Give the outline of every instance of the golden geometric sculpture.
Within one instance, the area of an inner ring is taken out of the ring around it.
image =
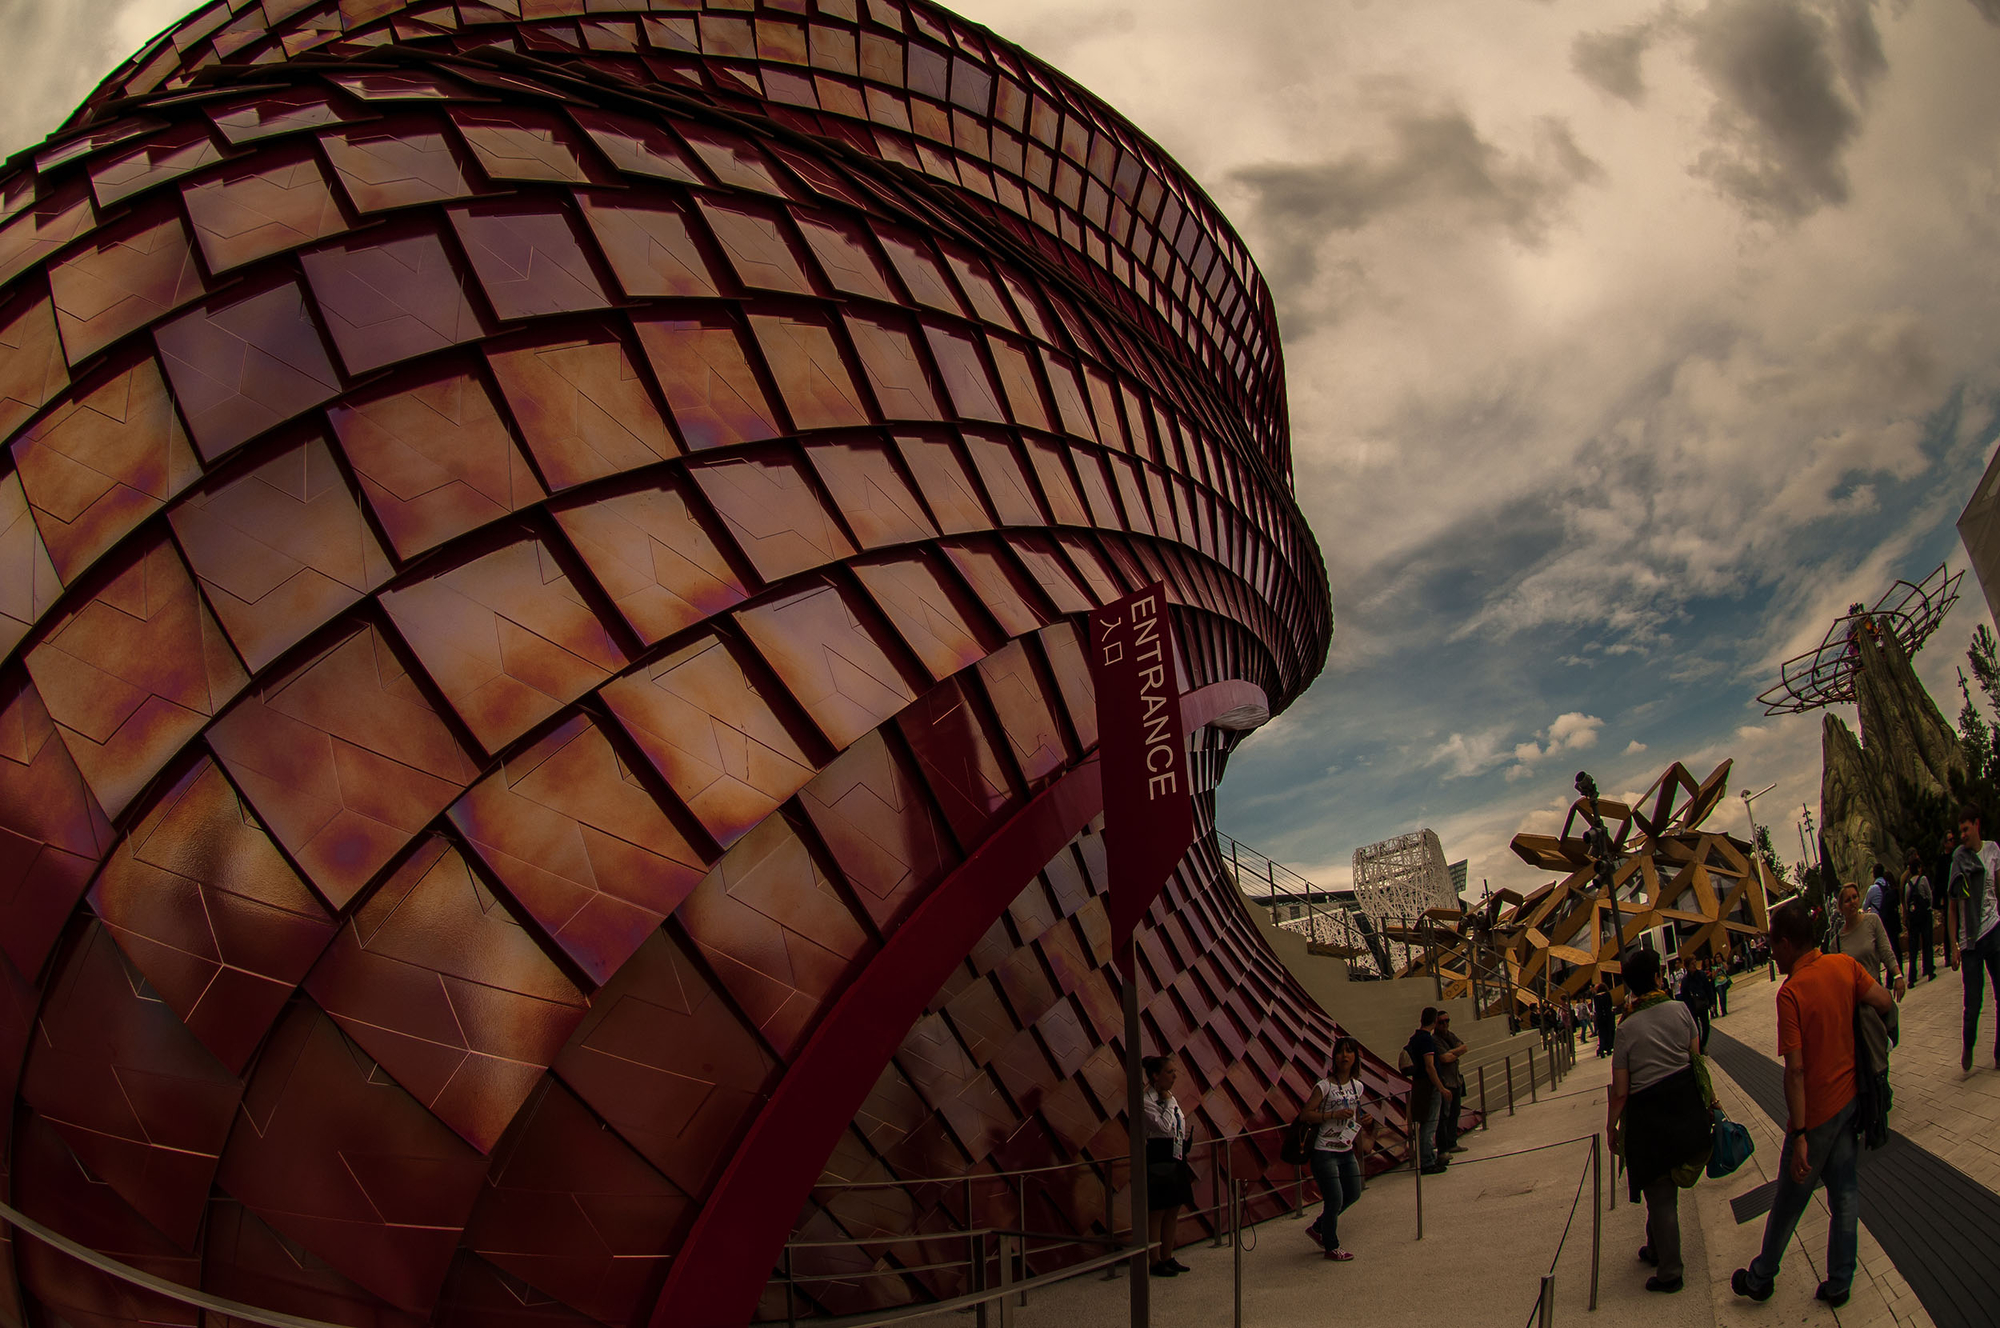
[[[1493,892],[1485,908],[1463,915],[1451,910],[1432,910],[1418,926],[1384,933],[1425,947],[1425,965],[1437,974],[1444,999],[1477,995],[1486,1013],[1523,1012],[1548,997],[1575,996],[1610,977],[1616,995],[1620,947],[1612,932],[1612,900],[1598,883],[1586,836],[1590,820],[1585,798],[1578,798],[1558,835],[1519,833],[1510,844],[1516,854],[1530,864],[1566,875],[1524,896],[1507,890]],[[1677,761],[1634,804],[1599,797],[1596,808],[1611,836],[1619,930],[1627,947],[1662,924],[1674,923],[1678,943],[1668,957],[1688,962],[1703,956],[1727,965],[1736,938],[1764,933],[1770,903],[1789,893],[1745,841],[1701,826],[1723,799],[1731,762],[1725,761],[1700,783]]]

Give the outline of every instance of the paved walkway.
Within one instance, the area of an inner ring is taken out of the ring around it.
[[[1849,1305],[1837,1312],[1810,1298],[1824,1271],[1828,1217],[1823,1195],[1816,1195],[1789,1252],[1776,1296],[1763,1306],[1742,1301],[1729,1290],[1730,1273],[1757,1253],[1766,1205],[1757,1192],[1775,1178],[1783,1132],[1760,1103],[1776,1080],[1774,987],[1761,973],[1736,979],[1731,1015],[1714,1023],[1735,1047],[1711,1046],[1728,1071],[1713,1076],[1724,1110],[1752,1131],[1758,1152],[1734,1177],[1699,1184],[1681,1200],[1689,1290],[1670,1298],[1646,1293],[1635,1251],[1644,1238],[1642,1213],[1606,1167],[1599,1311],[1588,1313],[1592,1213],[1587,1137],[1601,1128],[1609,1064],[1584,1050],[1578,1065],[1557,1089],[1465,1138],[1470,1148],[1443,1177],[1425,1179],[1425,1239],[1416,1239],[1414,1178],[1405,1172],[1378,1178],[1341,1221],[1343,1242],[1358,1258],[1344,1266],[1319,1260],[1299,1221],[1282,1217],[1253,1229],[1243,1260],[1243,1323],[1256,1326],[1334,1321],[1429,1328],[1441,1322],[1507,1327],[1528,1322],[1542,1275],[1554,1264],[1558,1322],[1603,1325],[1886,1328],[1951,1328],[1960,1323],[2000,1323],[2000,1304],[1937,1300],[1939,1269],[1962,1265],[1972,1279],[2000,1274],[2000,1265],[1968,1247],[1968,1205],[2000,1205],[2000,1075],[1986,1056],[1970,1076],[1957,1068],[1961,991],[1956,973],[1918,986],[1903,1005],[1903,1041],[1894,1059],[1895,1127],[1903,1142],[1869,1159],[1880,1179],[1864,1193],[1861,1265]],[[1232,1251],[1202,1242],[1179,1255],[1195,1273],[1152,1283],[1158,1328],[1207,1328],[1232,1322]],[[1021,1328],[1106,1328],[1127,1323],[1127,1283],[1091,1277],[1036,1294],[1015,1316]],[[1971,1236],[2000,1241],[1974,1217]],[[1748,1218],[1739,1223],[1731,1201],[1740,1199]],[[1870,1223],[1886,1234],[1893,1260]]]

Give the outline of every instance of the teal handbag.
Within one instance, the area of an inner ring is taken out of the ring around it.
[[[1754,1153],[1755,1143],[1746,1127],[1727,1118],[1720,1107],[1716,1105],[1713,1109],[1713,1139],[1710,1157],[1706,1167],[1706,1175],[1712,1179],[1719,1179],[1734,1173]]]

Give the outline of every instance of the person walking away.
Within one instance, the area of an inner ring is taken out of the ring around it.
[[[1639,950],[1628,957],[1623,974],[1629,990],[1639,997],[1637,1008],[1626,1017],[1614,1056],[1605,1127],[1615,1153],[1625,1158],[1631,1199],[1647,1205],[1647,1242],[1638,1255],[1658,1270],[1646,1282],[1647,1291],[1675,1293],[1685,1285],[1677,1202],[1682,1187],[1675,1171],[1706,1164],[1712,1140],[1711,1093],[1700,1068],[1699,1031],[1692,1010],[1660,989],[1660,956],[1652,950]]]
[[[1733,962],[1725,962],[1714,982],[1716,995],[1717,1013],[1722,1017],[1728,1017],[1728,994],[1733,982],[1732,972]]]
[[[1775,908],[1768,921],[1773,957],[1787,977],[1777,996],[1779,1047],[1785,1063],[1784,1080],[1788,1123],[1773,1203],[1766,1220],[1761,1250],[1749,1266],[1735,1270],[1731,1285],[1736,1294],[1763,1302],[1772,1296],[1784,1253],[1816,1186],[1825,1183],[1831,1212],[1825,1279],[1814,1294],[1837,1309],[1847,1302],[1858,1257],[1858,1145],[1853,1127],[1856,1107],[1855,1016],[1860,1003],[1886,1014],[1893,1003],[1888,991],[1869,977],[1860,964],[1843,954],[1823,954],[1817,944],[1813,919],[1800,900]]]
[[[1424,1007],[1420,1016],[1420,1025],[1404,1048],[1410,1062],[1411,1084],[1409,1114],[1410,1128],[1417,1141],[1419,1167],[1426,1174],[1436,1174],[1444,1170],[1447,1161],[1437,1154],[1435,1147],[1437,1125],[1446,1093],[1437,1063],[1438,1046],[1434,1033],[1438,1011],[1435,1007]]]
[[[1192,1170],[1185,1161],[1189,1132],[1184,1114],[1172,1091],[1179,1071],[1175,1057],[1169,1054],[1143,1058],[1142,1068],[1148,1083],[1141,1097],[1146,1128],[1149,1240],[1160,1252],[1149,1268],[1153,1276],[1168,1277],[1193,1270],[1173,1257],[1177,1247],[1177,1227],[1180,1208],[1192,1205]]]
[[[1467,1151],[1458,1142],[1465,1089],[1465,1084],[1459,1061],[1468,1049],[1465,1041],[1450,1030],[1450,1012],[1440,1010],[1433,1033],[1439,1048],[1437,1059],[1440,1080],[1445,1092],[1440,1108],[1435,1148],[1438,1156],[1448,1158],[1450,1154]]]
[[[1593,1013],[1598,1039],[1597,1056],[1601,1058],[1614,1052],[1616,1028],[1615,1012],[1610,988],[1605,980],[1599,979],[1592,994]]]
[[[1322,1211],[1308,1232],[1319,1241],[1326,1261],[1349,1262],[1355,1256],[1341,1246],[1338,1231],[1338,1214],[1358,1200],[1362,1189],[1361,1166],[1356,1147],[1362,1128],[1362,1105],[1369,1092],[1357,1076],[1361,1048],[1355,1038],[1343,1036],[1334,1043],[1328,1076],[1318,1082],[1302,1116],[1308,1125],[1317,1125],[1309,1157],[1312,1173],[1323,1198]]]
[[[1995,892],[2000,889],[2000,846],[1983,839],[1981,814],[1977,807],[1967,805],[1959,811],[1959,846],[1953,853],[1946,893],[1947,966],[1962,971],[1964,994],[1962,1070],[1971,1072],[1986,983],[1990,980],[2000,1001],[2000,902]],[[1995,1064],[2000,1067],[2000,1030],[1996,1030]]]
[[[1921,856],[1913,850],[1907,856],[1903,890],[1904,912],[1903,935],[1908,949],[1904,967],[1909,978],[1915,980],[1920,957],[1926,981],[1935,979],[1934,941],[1935,900],[1929,875],[1924,871]]]
[[[1900,955],[1902,948],[1902,930],[1903,898],[1899,876],[1880,864],[1876,864],[1876,882],[1869,895],[1877,901],[1871,910],[1880,918],[1893,949]]]
[[[1714,987],[1705,970],[1704,962],[1698,960],[1688,966],[1683,975],[1679,991],[1679,999],[1687,1007],[1699,1030],[1701,1047],[1704,1052],[1708,1038],[1710,1018],[1714,999]]]

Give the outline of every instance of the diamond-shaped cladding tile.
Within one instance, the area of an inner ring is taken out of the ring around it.
[[[345,231],[346,224],[323,173],[307,147],[296,146],[261,156],[251,164],[191,184],[182,191],[198,242],[211,269],[218,272]]]
[[[752,454],[692,465],[692,477],[761,576],[770,581],[854,556],[855,550],[813,488],[804,465],[788,450],[764,449]]]
[[[278,1023],[243,1096],[243,1127],[234,1131],[217,1178],[223,1190],[348,1278],[405,1311],[426,1318],[443,1282],[486,1169],[486,1159],[435,1117],[345,1036],[331,1019],[305,999],[297,999]]]
[[[79,183],[48,192],[0,227],[0,282],[10,282],[29,268],[91,229],[97,222],[88,194]]]
[[[297,282],[288,280],[252,294],[233,294],[158,327],[154,333],[170,380],[202,455],[211,461],[258,434],[327,400],[339,392],[339,379]]]
[[[42,1014],[22,1085],[23,1096],[59,1131],[86,1166],[182,1247],[192,1249],[211,1183],[242,1089],[241,1083],[209,1054],[128,963],[100,923],[80,922],[68,938]]]
[[[448,363],[426,373],[400,376],[379,390],[349,395],[327,413],[372,508],[400,557],[407,558],[544,498],[544,491],[512,438],[480,376],[461,361]]]
[[[92,1177],[56,1128],[24,1105],[15,1110],[14,1202],[29,1216],[108,1256],[190,1290],[201,1284],[201,1258],[177,1244],[141,1215],[110,1186]],[[198,1328],[201,1313],[191,1306],[113,1278],[38,1241],[14,1239],[11,1271],[19,1274],[19,1289],[68,1323],[103,1328],[119,1323],[143,1322],[165,1328]]]
[[[9,436],[70,383],[56,328],[52,300],[43,292],[17,294],[12,304],[0,310],[0,442]]]
[[[917,549],[894,556],[850,565],[866,591],[935,680],[940,680],[976,663],[989,652],[991,629],[979,625],[983,618],[972,599],[949,574],[945,562],[931,549]]]
[[[358,909],[307,979],[304,988],[352,1037],[429,1110],[482,1152],[489,1151],[586,1011],[585,998],[469,867],[461,852],[447,840],[429,838]]]
[[[674,911],[706,868],[593,721],[578,715],[472,788],[452,809],[451,817],[485,865],[537,924],[599,985],[609,980],[666,916]]]
[[[593,1000],[591,1011],[556,1061],[555,1072],[615,1131],[686,1192],[705,1197],[771,1085],[776,1067],[768,1051],[671,933],[657,930]]]
[[[932,790],[961,844],[979,844],[994,821],[1015,797],[997,750],[997,741],[958,680],[950,679],[927,692],[897,718],[897,725],[914,751],[926,786]]]
[[[310,286],[345,366],[353,375],[481,336],[483,329],[466,292],[466,282],[448,254],[435,225],[411,222],[368,231],[304,255],[302,260]]]
[[[369,1324],[373,1328],[421,1328],[422,1321],[397,1310],[343,1276],[303,1246],[285,1237],[238,1201],[219,1192],[212,1198],[202,1242],[201,1286],[213,1295],[328,1323]]]
[[[449,208],[452,224],[496,315],[505,320],[606,308],[610,302],[586,254],[574,220],[552,199],[529,200],[513,199]]]
[[[177,212],[155,205],[106,230],[100,237],[50,268],[50,277],[59,329],[71,365],[206,292],[186,230]]]
[[[936,538],[937,534],[913,492],[897,470],[889,447],[880,441],[842,442],[809,444],[806,454],[862,546],[869,549]]]
[[[205,758],[173,784],[120,844],[90,892],[92,910],[107,924],[122,950],[204,1045],[233,1073],[241,1072],[272,1023],[335,932],[335,922],[286,861],[215,763]]]
[[[497,751],[622,668],[627,661],[540,538],[527,538],[385,594],[381,601],[433,679],[487,751]]]
[[[148,357],[113,375],[69,403],[57,408],[15,442],[13,450],[22,485],[56,570],[67,584],[147,517],[201,474],[155,360]]]
[[[94,161],[90,168],[93,190],[99,205],[107,208],[148,188],[222,160],[222,155],[205,125],[195,121],[164,131],[134,150],[106,154]]]
[[[957,860],[943,819],[926,798],[916,774],[877,731],[862,737],[801,791],[800,803],[879,931],[890,931]]]
[[[773,815],[747,834],[694,890],[676,915],[726,988],[782,1057],[799,1046],[822,1006],[874,945],[786,819]]]
[[[633,320],[640,343],[661,385],[683,439],[691,449],[702,450],[777,437],[783,432],[749,361],[740,335],[727,315],[719,312],[681,318],[640,318]]]
[[[872,422],[827,323],[816,318],[756,314],[749,321],[797,430],[866,426]]]
[[[27,675],[17,666],[0,675],[0,946],[22,974],[37,974],[101,858],[111,845],[111,830]]]
[[[194,582],[164,534],[131,551],[131,560],[90,598],[80,602],[52,622],[47,636],[26,655],[27,666],[74,759],[104,810],[115,818],[166,762],[239,692],[248,678],[200,599]]]
[[[326,133],[319,140],[354,208],[363,214],[418,204],[468,197],[476,193],[440,124],[423,117],[401,117]]]
[[[629,297],[714,298],[720,293],[692,232],[687,215],[670,199],[633,197],[624,191],[580,192],[577,198],[587,221],[621,287]]]
[[[17,472],[0,479],[0,659],[4,659],[60,596],[61,584],[30,509]]]
[[[635,632],[650,645],[740,602],[749,593],[692,505],[684,481],[676,478],[651,487],[555,507],[555,514],[569,539]]]
[[[487,1185],[467,1227],[466,1244],[484,1258],[602,1323],[616,1327],[630,1323],[644,1295],[694,1215],[689,1197],[610,1130],[561,1083],[546,1080],[505,1148],[495,1154]]]
[[[844,588],[822,582],[738,612],[737,618],[751,641],[836,748],[844,748],[915,699],[915,691],[886,652]]]
[[[267,682],[211,729],[207,739],[260,818],[330,904],[343,909],[357,891],[464,789],[478,772],[374,626],[365,625]]]
[[[687,646],[607,685],[600,693],[619,722],[719,844],[732,844],[807,782],[815,771],[812,763],[747,674],[737,646],[707,634]]]
[[[227,483],[195,493],[169,514],[177,537],[223,627],[253,672],[261,670],[297,641],[388,579],[393,571],[324,439],[312,437],[282,452]]]
[[[585,334],[552,338],[539,330],[486,347],[490,363],[525,438],[551,488],[557,490],[652,464],[680,454],[617,334],[600,326]]]

